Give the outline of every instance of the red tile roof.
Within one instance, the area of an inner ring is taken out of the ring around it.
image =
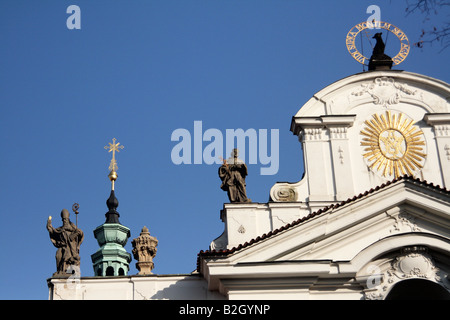
[[[417,183],[424,186],[432,188],[450,195],[450,191],[432,183],[405,175],[382,184],[363,193],[361,193],[353,197],[341,202],[327,206],[319,210],[279,228],[271,231],[230,249],[222,250],[209,250],[205,251],[201,250],[198,254],[197,263],[197,271],[200,271],[200,259],[202,258],[226,256],[260,241],[266,239],[286,230],[302,223],[331,209],[335,209],[357,200],[395,183],[403,180]]]

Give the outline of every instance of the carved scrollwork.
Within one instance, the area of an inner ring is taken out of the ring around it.
[[[297,200],[297,195],[295,189],[286,187],[285,187],[278,189],[276,192],[277,200],[283,202],[292,202]]]
[[[370,300],[375,300],[384,299],[395,284],[401,281],[411,279],[425,279],[439,284],[448,290],[450,290],[450,284],[447,273],[436,266],[432,257],[428,252],[428,248],[421,246],[404,247],[400,255],[391,260],[389,267],[381,274],[380,279],[376,286],[369,287],[364,291],[365,299]]]
[[[395,219],[394,226],[393,224],[393,229],[390,230],[390,232],[398,232],[405,231],[402,229],[406,229],[408,231],[415,232],[419,232],[421,231],[419,227],[417,225],[414,216],[406,212],[402,212],[396,216],[393,216],[393,219]]]
[[[369,94],[373,99],[374,104],[379,105],[386,107],[395,104],[399,104],[402,93],[408,95],[415,95],[417,90],[411,90],[407,84],[396,83],[394,79],[389,77],[378,77],[380,78],[375,78],[373,82],[366,83],[362,84],[360,89],[351,93],[351,95],[356,96],[361,96],[365,94]]]
[[[405,248],[403,251],[403,254],[395,259],[392,264],[391,277],[397,276],[399,279],[418,278],[431,278],[434,272],[435,268],[434,264],[431,258],[427,253],[427,249],[424,247],[413,247],[409,248]]]

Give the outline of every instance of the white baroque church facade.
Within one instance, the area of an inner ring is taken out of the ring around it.
[[[290,130],[298,137],[302,149],[305,173],[298,183],[276,183],[270,190],[270,201],[266,203],[225,203],[220,215],[224,225],[224,233],[212,242],[209,250],[198,254],[197,270],[189,275],[135,275],[82,277],[76,285],[69,286],[66,279],[49,278],[49,299],[215,299],[270,299],[388,299],[411,298],[450,299],[450,86],[445,82],[422,75],[397,70],[380,70],[356,74],[335,82],[316,93],[293,117]]]

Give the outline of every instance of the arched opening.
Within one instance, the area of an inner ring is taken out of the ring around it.
[[[114,268],[112,266],[108,266],[110,267],[107,267],[106,272],[106,276],[114,276]]]
[[[121,276],[125,275],[124,270],[123,268],[119,268],[119,270],[118,275]]]
[[[387,296],[385,300],[450,300],[450,294],[445,288],[434,282],[422,279],[411,279],[405,280],[395,284]]]

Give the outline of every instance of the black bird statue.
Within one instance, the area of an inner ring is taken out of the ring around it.
[[[380,32],[378,33],[376,33],[373,37],[373,39],[376,39],[376,44],[373,50],[373,54],[375,55],[379,55],[384,54],[385,46],[385,45],[382,39],[382,33]]]
[[[373,39],[376,39],[376,45],[374,46],[372,55],[369,62],[369,71],[376,70],[390,70],[392,66],[393,63],[392,58],[385,54],[384,53],[385,48],[385,44],[383,41],[381,32],[374,34]]]

